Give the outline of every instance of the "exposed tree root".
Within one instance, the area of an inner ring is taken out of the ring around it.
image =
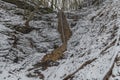
[[[77,72],[82,69],[87,65],[91,63],[97,59],[98,58],[94,58],[92,59],[87,61],[82,64],[77,70],[70,74],[66,76],[63,80],[65,80],[72,79]]]

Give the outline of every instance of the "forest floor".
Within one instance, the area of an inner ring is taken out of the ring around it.
[[[28,15],[24,10],[17,7],[17,6],[0,0],[0,80],[120,80],[120,1],[118,0],[107,0],[102,4],[98,6],[85,7],[81,9],[76,11],[66,12],[65,13],[72,34],[68,40],[65,49],[67,50],[63,50],[63,54],[62,57],[54,62],[49,62],[42,64],[36,64],[39,63],[43,59],[45,55],[50,55],[51,52],[57,49],[62,45],[62,42],[61,35],[58,30],[58,17],[56,12],[51,13],[47,14],[42,14],[36,13],[33,19],[29,22],[29,26],[33,29],[25,33],[20,31],[23,29],[25,25],[24,24]],[[46,66],[46,63],[48,67],[44,67]],[[55,57],[57,56],[56,54]]]

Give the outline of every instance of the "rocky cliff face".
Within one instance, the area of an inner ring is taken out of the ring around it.
[[[120,0],[107,0],[102,3],[99,5],[86,6],[76,11],[67,12],[65,13],[67,17],[70,27],[72,34],[71,38],[68,40],[67,45],[67,49],[64,53],[64,57],[63,57],[55,62],[35,65],[40,66],[30,70],[30,69],[34,67],[31,65],[37,64],[35,63],[40,62],[44,55],[48,54],[49,53],[60,46],[62,43],[59,32],[57,30],[57,15],[56,13],[44,14],[36,14],[33,19],[29,24],[32,30],[27,33],[23,33],[18,30],[24,29],[25,18],[23,14],[24,14],[24,10],[19,8],[15,5],[0,0],[0,80],[70,80],[119,80],[120,78],[119,74],[120,72],[119,70],[120,66],[120,31]],[[46,65],[47,64],[51,66],[46,69],[42,69],[44,65]]]

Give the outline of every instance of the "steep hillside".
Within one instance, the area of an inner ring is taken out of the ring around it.
[[[58,25],[57,21],[58,21],[56,12],[55,12],[48,14],[42,14],[36,13],[36,14],[33,19],[29,24],[31,29],[28,33],[24,33],[19,30],[23,30],[25,25],[26,18],[23,9],[21,9],[15,5],[0,0],[0,80],[120,80],[120,69],[119,71],[120,65],[120,18],[120,0],[106,0],[98,5],[94,5],[90,4],[89,6],[85,6],[78,10],[69,12],[65,12],[68,21],[70,26],[70,30],[72,31],[72,35],[71,36],[67,42],[67,48],[62,57],[62,58],[54,62],[47,62],[43,64],[35,64],[40,62],[44,56],[52,52],[53,50],[58,49],[62,43],[61,37],[57,27]],[[46,64],[50,66],[45,69]],[[86,0],[87,3],[88,0]]]

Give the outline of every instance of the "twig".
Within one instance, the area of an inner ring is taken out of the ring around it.
[[[70,74],[66,76],[63,80],[67,80],[73,78],[76,73],[80,70],[82,69],[87,65],[91,63],[97,59],[98,58],[94,58],[92,59],[87,61],[82,64],[77,70]]]
[[[110,77],[112,73],[113,68],[115,63],[114,63],[117,59],[117,54],[113,62],[113,63],[110,67],[110,68],[104,77],[103,80],[109,80]]]

